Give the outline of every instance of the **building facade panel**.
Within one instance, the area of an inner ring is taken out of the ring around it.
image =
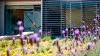
[[[4,33],[4,3],[0,2],[0,35],[3,35]]]
[[[40,0],[0,0],[1,1],[42,1]]]

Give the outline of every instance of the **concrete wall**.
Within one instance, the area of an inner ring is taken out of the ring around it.
[[[72,9],[71,12],[71,27],[80,27],[81,23],[81,11],[78,9]],[[68,10],[70,9],[66,10],[66,25],[69,29],[70,25],[70,10]]]
[[[5,0],[8,1],[42,1],[40,0]]]
[[[4,33],[4,3],[2,2],[0,2],[0,35],[3,35]]]
[[[21,5],[19,6],[26,5],[41,5],[41,1],[8,1],[4,3],[7,5]]]

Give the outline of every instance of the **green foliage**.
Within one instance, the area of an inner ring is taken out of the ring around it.
[[[55,36],[51,36],[51,39],[55,39]]]
[[[42,42],[52,40],[50,36],[46,36],[42,38],[41,41],[44,41]]]
[[[42,38],[41,37],[40,47],[39,45],[38,52],[35,50],[37,50],[37,46],[36,45],[30,46],[30,44],[25,44],[25,47],[28,51],[28,55],[26,56],[45,56],[43,55],[48,56],[53,56],[57,54],[58,50],[56,46],[52,46],[52,42],[53,42],[52,38],[50,36],[46,36]],[[22,48],[20,44],[20,40],[18,39],[16,39],[15,42],[15,44],[12,44],[12,40],[6,40],[0,41],[0,55],[2,56],[6,56],[6,47],[9,47],[10,48],[10,52],[11,56],[15,56],[16,53],[20,54],[20,56],[23,56],[23,53]],[[84,52],[85,54],[86,52],[87,56],[100,56],[100,46],[99,48],[100,44],[100,40],[98,40],[99,42],[98,41],[95,47],[94,47],[90,50],[83,51],[85,50],[83,50],[81,53],[79,49],[76,53],[77,55],[75,56],[84,56]],[[73,40],[68,39],[67,42],[64,42],[64,39],[60,39],[59,42],[60,45],[62,49],[62,51],[65,51],[62,53],[69,55],[67,56],[72,56],[72,55],[68,50],[64,50],[65,46],[71,46],[69,45],[73,42],[71,41],[75,41]],[[87,43],[89,39],[90,38],[86,37],[85,42],[86,43],[82,44],[82,47],[85,48],[87,45]],[[75,43],[74,47],[76,48],[77,47]]]
[[[8,42],[4,40],[5,41],[1,41],[0,44],[1,49],[2,48],[5,48],[6,47]]]

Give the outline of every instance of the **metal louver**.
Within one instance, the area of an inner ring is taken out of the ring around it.
[[[43,0],[42,3],[42,14],[43,12],[42,16],[43,14],[42,19],[42,28],[44,32],[51,31],[51,34],[54,35],[60,35],[61,31],[61,2],[57,0]]]

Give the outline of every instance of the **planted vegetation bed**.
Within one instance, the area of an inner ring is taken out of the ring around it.
[[[87,36],[84,43],[80,43],[77,47],[77,44],[74,39],[61,39],[58,40],[60,47],[60,52],[56,45],[53,45],[54,41],[55,40],[50,39],[52,38],[48,36],[47,37],[41,38],[39,45],[39,47],[38,47],[37,46],[34,42],[32,46],[28,41],[27,43],[27,39],[24,39],[24,44],[23,48],[22,45],[20,43],[20,39],[16,39],[14,44],[13,45],[13,40],[4,40],[0,41],[0,56],[7,56],[7,51],[9,51],[10,56],[17,56],[15,55],[24,56],[60,56],[58,55],[63,56],[69,55],[67,56],[73,56],[75,54],[77,56],[85,56],[83,55],[92,56],[100,56],[100,46],[99,48],[100,44],[100,40],[98,40],[98,41],[95,45],[93,41],[92,43],[91,48],[90,50],[87,50],[88,43],[88,39],[89,39]],[[37,47],[38,49],[38,50],[37,52]],[[66,42],[64,41],[66,40]],[[7,50],[8,49],[10,50]]]

